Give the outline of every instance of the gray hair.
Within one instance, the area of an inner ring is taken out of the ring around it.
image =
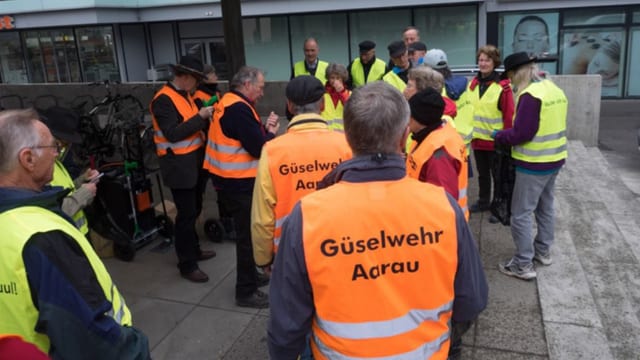
[[[330,75],[338,75],[343,82],[345,82],[348,80],[349,76],[347,69],[344,65],[335,63],[330,63],[327,67],[327,68],[325,72],[325,76],[327,80],[332,76]]]
[[[238,71],[233,77],[229,85],[232,90],[239,90],[243,86],[246,81],[250,82],[252,84],[256,84],[259,74],[264,75],[263,71],[257,68],[249,66],[242,66]]]
[[[434,89],[439,93],[441,93],[445,83],[443,75],[439,72],[427,66],[420,66],[410,69],[408,75],[408,79],[415,81],[416,87],[418,91],[422,91],[429,87]]]
[[[8,173],[14,169],[18,161],[18,154],[23,149],[29,147],[37,146],[41,140],[40,134],[35,128],[35,124],[39,117],[35,110],[30,109],[26,110],[8,110],[0,112],[0,174],[4,174]]]
[[[516,69],[513,74],[511,80],[513,91],[517,95],[523,90],[532,82],[544,80],[539,69],[536,63],[531,63],[520,66]]]
[[[317,101],[312,103],[311,103],[303,105],[298,105],[291,102],[292,108],[292,113],[295,115],[309,113],[321,114],[321,108],[322,104],[324,101],[324,96]]]
[[[344,123],[345,135],[354,155],[362,155],[383,153],[384,154],[397,153],[409,122],[410,109],[408,103],[399,91],[387,83],[380,81],[375,81],[355,90],[344,108]]]

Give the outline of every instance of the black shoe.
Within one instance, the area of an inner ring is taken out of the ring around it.
[[[269,307],[269,302],[268,295],[263,292],[257,289],[253,294],[248,297],[244,298],[236,298],[236,305],[240,307],[244,307],[260,309],[267,308]]]
[[[476,202],[469,207],[469,211],[472,213],[482,212],[487,211],[490,209],[490,206],[491,205],[478,202]]]
[[[263,273],[258,272],[257,281],[257,287],[262,287],[268,285],[270,281],[270,277],[267,275]]]
[[[493,215],[492,214],[489,218],[489,223],[494,224],[500,223],[500,220],[496,217]]]

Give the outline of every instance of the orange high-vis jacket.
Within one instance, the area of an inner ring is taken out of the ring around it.
[[[468,179],[468,164],[466,150],[466,146],[464,141],[453,127],[449,123],[444,123],[441,127],[433,131],[416,147],[417,142],[412,142],[412,148],[409,153],[406,161],[407,175],[418,180],[423,166],[432,156],[437,149],[444,147],[445,151],[452,157],[460,162],[461,166],[458,174],[458,198],[456,199],[464,214],[467,221],[469,220],[468,201],[467,197]]]
[[[289,133],[283,135],[265,144],[265,149],[269,163],[269,170],[277,199],[274,210],[275,219],[274,244],[273,252],[276,253],[281,234],[282,225],[297,201],[305,195],[315,191],[317,184],[325,175],[342,162],[351,158],[351,150],[346,141],[344,133],[335,132],[328,128],[308,131]]]
[[[154,141],[156,145],[156,151],[158,156],[163,156],[167,154],[167,149],[171,148],[174,154],[178,155],[182,155],[190,153],[198,149],[204,145],[204,135],[199,131],[180,141],[172,143],[164,136],[152,111],[151,112],[154,131]],[[164,85],[155,95],[152,102],[161,95],[165,95],[170,98],[174,106],[184,121],[188,120],[197,114],[199,110],[190,95],[186,98],[181,95],[168,85]]]
[[[314,299],[315,312],[312,324],[311,348],[315,359],[350,358],[396,358],[447,359],[450,339],[450,326],[454,296],[454,280],[458,266],[456,216],[443,188],[406,177],[400,180],[359,183],[339,182],[326,189],[309,194],[301,199],[302,231],[305,261]],[[411,213],[407,214],[407,204],[421,204],[411,207]]]
[[[214,107],[213,121],[209,129],[205,158],[203,168],[214,174],[224,178],[248,178],[255,177],[257,172],[258,160],[246,151],[239,140],[227,137],[223,132],[221,127],[220,120],[223,116],[226,108],[239,102],[245,103],[251,110],[254,116],[255,121],[261,124],[260,119],[253,106],[241,97],[231,92],[227,92],[219,101],[218,105]]]

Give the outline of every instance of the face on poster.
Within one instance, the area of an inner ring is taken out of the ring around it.
[[[558,13],[538,13],[531,14],[505,15],[503,19],[503,48],[506,56],[513,53],[520,52],[526,52],[533,56],[542,57],[546,55],[556,55],[557,49]]]
[[[562,37],[563,41],[562,52],[562,74],[593,74],[600,75],[602,79],[602,95],[609,96],[614,96],[619,95],[620,75],[620,63],[623,58],[623,50],[624,36],[622,30],[588,29],[583,30],[574,30],[564,32]]]

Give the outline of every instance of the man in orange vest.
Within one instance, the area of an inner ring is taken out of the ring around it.
[[[345,135],[354,155],[353,159],[342,163],[322,180],[321,189],[302,198],[294,207],[283,226],[279,250],[274,263],[270,290],[271,302],[268,335],[270,357],[276,359],[294,359],[305,349],[307,334],[311,331],[310,344],[315,359],[349,358],[394,358],[447,359],[452,334],[451,323],[469,324],[485,308],[487,300],[487,284],[476,245],[464,216],[456,201],[442,188],[407,177],[403,152],[408,134],[409,106],[401,93],[385,82],[375,82],[357,89],[346,106],[344,114]]]
[[[252,194],[258,166],[258,161],[262,148],[266,141],[273,139],[279,128],[278,116],[271,112],[264,127],[254,105],[263,95],[265,81],[263,72],[255,67],[243,66],[233,77],[229,85],[230,91],[225,94],[216,107],[213,121],[209,129],[205,160],[203,166],[209,172],[213,184],[217,191],[219,206],[227,210],[233,219],[236,233],[236,251],[237,275],[235,296],[237,305],[242,307],[265,308],[269,306],[268,296],[257,288],[260,284],[254,259],[251,238],[251,206]]]
[[[151,102],[150,107],[154,129],[154,139],[164,185],[170,188],[177,212],[175,220],[175,248],[178,258],[178,267],[183,278],[193,282],[206,282],[210,279],[199,267],[196,262],[214,257],[217,253],[212,250],[201,250],[195,227],[197,219],[202,209],[202,201],[206,176],[201,167],[204,156],[204,130],[208,125],[214,109],[210,106],[198,108],[192,95],[199,81],[203,79],[203,65],[199,59],[189,56],[183,56],[173,68],[175,77],[158,91]]]
[[[343,133],[332,131],[325,120],[319,115],[324,104],[323,97],[325,89],[322,83],[314,76],[302,75],[291,80],[286,87],[287,105],[290,112],[295,115],[288,126],[286,134],[265,144],[260,157],[255,185],[253,191],[251,228],[255,262],[269,274],[279,242],[282,224],[295,204],[301,197],[314,191],[318,182],[331,170],[347,159],[351,158],[351,152]]]
[[[443,187],[458,203],[468,220],[467,197],[467,181],[468,175],[466,157],[466,150],[464,142],[455,129],[449,124],[444,123],[442,119],[445,103],[439,92],[429,87],[412,96],[409,100],[411,115],[409,126],[414,141],[407,157],[407,172],[409,176],[419,180]]]

